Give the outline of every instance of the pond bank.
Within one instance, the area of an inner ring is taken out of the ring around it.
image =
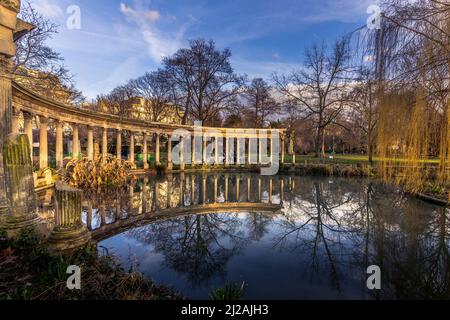
[[[70,254],[51,255],[32,230],[25,230],[14,240],[6,238],[5,233],[0,230],[0,300],[13,299],[68,300],[94,300],[98,299],[107,300],[117,299],[122,300],[178,300],[184,298],[169,287],[155,285],[152,281],[147,279],[140,273],[132,270],[126,271],[115,261],[114,257],[107,254],[102,255],[98,254],[96,245],[89,245]],[[71,275],[66,273],[68,265],[78,265],[81,270],[81,290],[68,290],[66,284],[67,278]]]

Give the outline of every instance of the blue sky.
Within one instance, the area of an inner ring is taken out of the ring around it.
[[[105,93],[128,80],[158,68],[162,56],[169,55],[187,44],[188,40],[200,37],[214,40],[219,48],[229,47],[232,52],[232,64],[236,72],[245,73],[250,77],[261,77],[268,78],[272,72],[286,72],[301,65],[304,48],[317,41],[331,41],[365,24],[368,17],[366,10],[369,5],[376,3],[377,0],[188,0],[30,0],[34,7],[45,16],[60,25],[60,32],[47,43],[63,55],[66,64],[75,75],[76,86],[90,99],[101,93]],[[81,14],[81,30],[70,30],[65,26],[69,15],[66,9],[72,5],[79,6]]]

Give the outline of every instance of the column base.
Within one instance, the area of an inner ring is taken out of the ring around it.
[[[91,234],[88,229],[84,226],[81,227],[68,229],[59,229],[53,230],[47,241],[48,241],[48,246],[50,250],[55,252],[71,250],[79,248],[87,244],[91,239]]]
[[[185,164],[183,163],[184,164],[180,164],[180,170],[183,171],[185,170]]]
[[[29,228],[33,228],[35,227],[42,222],[41,218],[36,214],[29,217],[8,217],[6,212],[6,216],[1,220],[0,226],[8,232],[14,233],[22,229]]]
[[[168,171],[169,170],[173,170],[173,163],[171,162],[169,162],[167,166]]]

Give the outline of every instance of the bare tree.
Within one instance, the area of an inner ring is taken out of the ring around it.
[[[246,87],[244,95],[246,101],[245,106],[245,110],[247,114],[247,119],[250,126],[257,127],[265,127],[267,124],[269,116],[274,114],[280,110],[280,105],[274,98],[271,93],[272,88],[267,82],[260,78],[256,78],[252,80],[250,85]]]
[[[346,38],[336,42],[330,51],[325,42],[319,45],[315,44],[310,48],[306,49],[304,65],[302,69],[295,71],[288,75],[274,75],[273,79],[278,89],[285,97],[288,101],[288,105],[295,105],[300,111],[300,115],[304,118],[311,119],[315,124],[316,135],[315,138],[315,152],[316,158],[324,154],[321,150],[324,137],[324,131],[332,123],[339,125],[336,121],[338,115],[342,112],[349,101],[349,86],[348,77],[350,69],[347,63],[349,59],[348,44]]]
[[[142,96],[145,100],[145,111],[151,115],[151,120],[156,122],[160,121],[169,114],[171,105],[170,106],[171,89],[167,72],[163,70],[158,70],[158,71],[147,73],[137,79],[130,81],[130,85],[137,96]]]
[[[127,84],[119,86],[115,88],[109,93],[105,95],[101,95],[97,97],[97,109],[111,114],[118,115],[125,118],[131,118],[131,108],[130,99],[135,96],[135,91],[133,87],[128,82]]]
[[[361,69],[358,81],[352,91],[352,107],[353,105],[351,116],[352,121],[356,126],[358,128],[364,132],[368,159],[371,164],[373,163],[373,152],[375,140],[375,132],[378,119],[377,120],[376,95],[376,82],[371,77],[371,73],[367,70]]]
[[[221,51],[217,50],[214,42],[200,39],[190,41],[190,47],[178,50],[172,57],[166,57],[163,61],[164,69],[168,73],[172,89],[172,102],[184,112],[182,123],[186,124],[189,119],[207,122],[217,118],[220,113],[233,105],[236,97],[243,83],[243,78],[235,74],[231,66],[230,61],[231,53],[229,49],[225,49]]]
[[[36,27],[27,33],[16,42],[17,50],[14,60],[14,66],[13,73],[20,79],[22,84],[30,86],[37,92],[58,100],[65,102],[72,102],[79,103],[84,101],[84,97],[74,86],[73,81],[73,77],[65,66],[62,56],[46,45],[46,41],[52,38],[52,36],[58,33],[58,26],[43,16],[28,2],[23,3],[19,17],[23,20]]]

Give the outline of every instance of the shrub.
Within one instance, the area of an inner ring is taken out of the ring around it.
[[[95,189],[99,190],[104,189],[121,187],[127,184],[128,178],[128,172],[133,166],[127,161],[111,156],[107,156],[105,162],[102,155],[97,160],[89,160],[88,158],[74,159],[68,162],[63,173],[63,179],[72,186],[84,189]]]

